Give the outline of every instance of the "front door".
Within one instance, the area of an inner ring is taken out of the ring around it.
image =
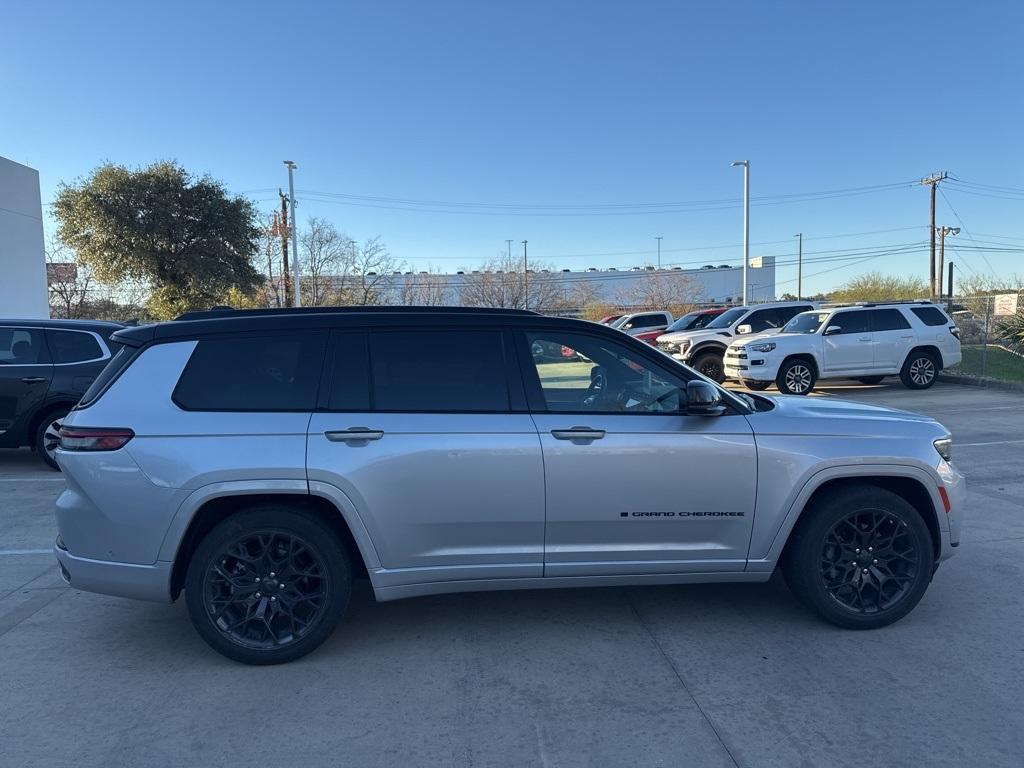
[[[339,489],[351,502],[373,542],[383,570],[373,575],[378,586],[474,579],[538,577],[542,575],[544,524],[544,474],[540,446],[532,419],[526,411],[518,373],[503,331],[455,328],[350,331],[335,333],[319,411],[313,414],[308,429],[307,472],[310,483],[326,483]]]
[[[0,327],[0,444],[9,445],[25,444],[35,437],[28,434],[29,419],[46,396],[53,373],[42,329],[21,327]]]
[[[826,323],[827,327],[822,329],[823,336],[823,369],[820,373],[832,375],[847,373],[853,374],[862,371],[870,371],[874,364],[873,358],[872,335],[868,321],[868,312],[861,310],[836,312]],[[826,332],[831,328],[833,332]]]
[[[545,577],[597,575],[743,571],[745,565],[754,510],[756,479],[756,452],[750,426],[741,414],[729,412],[719,416],[692,416],[685,414],[685,375],[605,336],[551,331],[526,332],[520,343],[529,400],[543,449],[546,483],[547,518],[544,573]],[[575,353],[566,361],[535,360],[526,353],[534,341],[566,346]]]

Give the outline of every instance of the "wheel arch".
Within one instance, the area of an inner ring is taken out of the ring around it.
[[[714,352],[724,357],[727,345],[714,341],[704,341],[695,346],[693,349],[689,350],[688,358],[692,360],[695,356],[709,352]]]
[[[915,353],[928,352],[932,356],[936,363],[938,372],[943,369],[943,357],[941,351],[936,345],[930,344],[918,344],[911,348],[905,357],[901,366],[901,371]]]
[[[781,371],[784,366],[791,361],[796,360],[801,360],[810,364],[813,370],[815,378],[820,378],[820,369],[817,361],[813,354],[805,352],[797,352],[786,355],[777,369]]]
[[[189,563],[199,543],[215,526],[239,512],[256,505],[274,503],[303,509],[315,514],[336,533],[350,557],[354,567],[354,575],[358,577],[368,577],[368,567],[376,565],[376,555],[373,551],[365,552],[366,543],[357,542],[351,526],[344,513],[335,502],[323,495],[313,495],[307,492],[270,491],[258,493],[240,492],[236,489],[208,495],[202,499],[191,514],[184,529],[173,549],[173,562],[170,586],[170,600],[176,600],[183,588]],[[164,547],[168,547],[169,542],[165,540]]]

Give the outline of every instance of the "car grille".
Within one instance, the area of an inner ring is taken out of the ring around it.
[[[747,354],[743,352],[737,350],[727,349],[725,356],[727,358],[743,359],[747,359]]]

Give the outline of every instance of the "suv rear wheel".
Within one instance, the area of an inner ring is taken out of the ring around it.
[[[939,369],[939,364],[933,352],[922,350],[914,350],[908,357],[904,364],[900,374],[901,381],[909,389],[925,389],[930,387],[935,383]]]
[[[203,640],[224,656],[243,663],[261,665],[287,662],[306,655],[327,639],[347,606],[351,592],[352,572],[349,556],[333,531],[316,516],[296,507],[262,504],[234,515],[214,527],[201,541],[189,563],[184,590],[190,619]]]
[[[931,536],[920,514],[904,499],[889,491],[870,485],[829,494],[808,510],[788,544],[783,564],[783,573],[792,591],[805,604],[831,623],[849,629],[873,629],[895,622],[913,609],[924,594],[931,579],[934,557]]]
[[[813,365],[803,358],[797,358],[785,361],[778,371],[776,384],[780,392],[784,394],[806,395],[813,389],[816,382],[816,376]]]

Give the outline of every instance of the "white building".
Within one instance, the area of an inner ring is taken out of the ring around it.
[[[47,318],[49,314],[41,200],[38,171],[0,156],[0,318]]]

